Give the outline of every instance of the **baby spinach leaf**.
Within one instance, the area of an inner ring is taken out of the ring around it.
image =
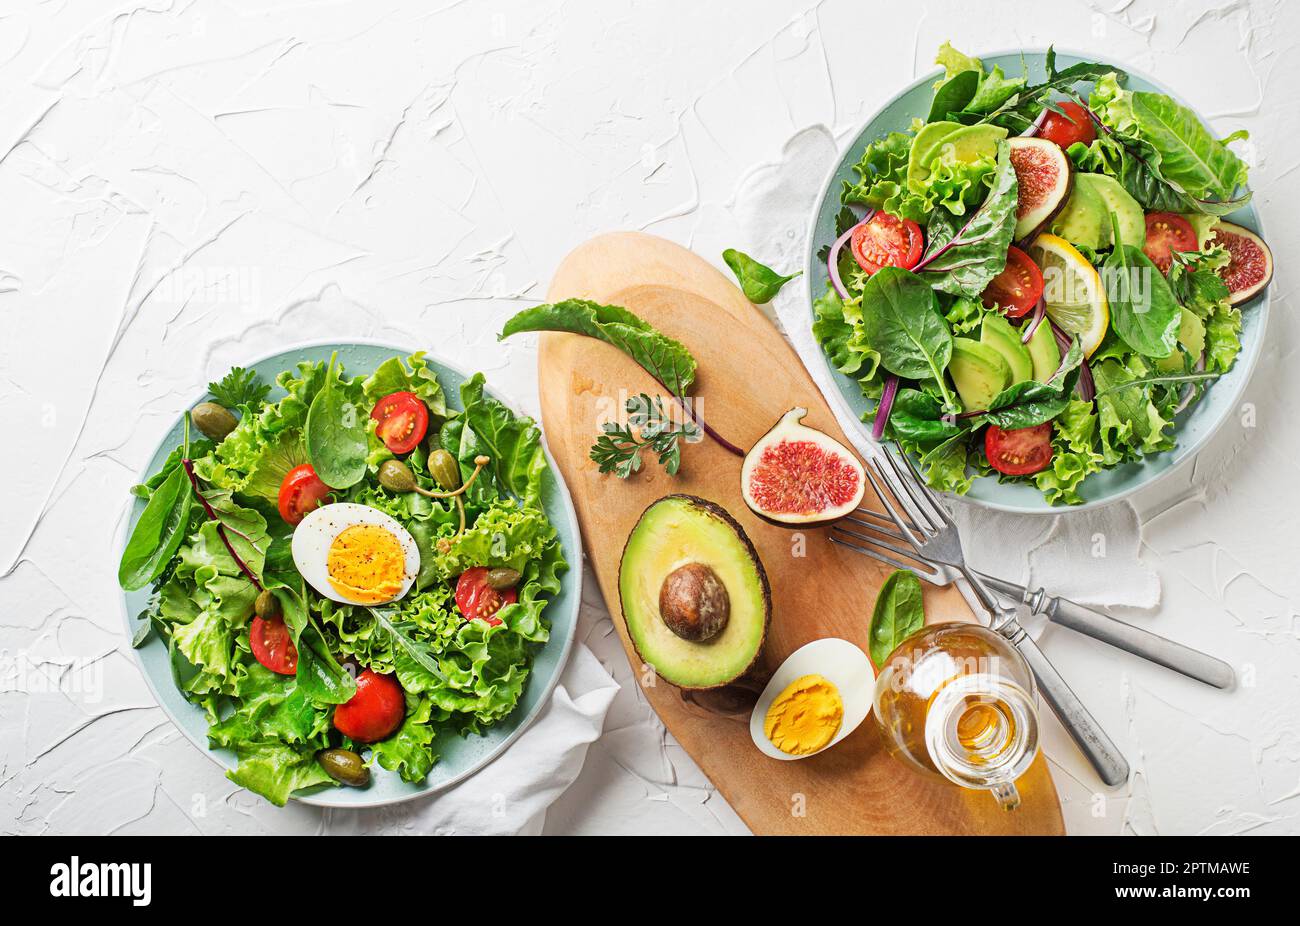
[[[917,389],[903,388],[898,391],[891,410],[888,425],[892,439],[920,444],[930,444],[948,439],[962,432],[963,428],[952,415],[947,414],[939,398],[931,394]]]
[[[939,385],[946,405],[955,406],[943,375],[952,355],[952,335],[938,311],[936,296],[927,283],[912,272],[895,267],[885,267],[870,277],[863,288],[861,304],[863,320],[862,325],[867,341],[879,352],[881,365],[894,374],[908,379],[933,380]]]
[[[723,260],[734,273],[746,298],[754,304],[766,304],[776,296],[785,283],[797,277],[802,271],[786,276],[780,274],[746,254],[733,249],[728,249],[723,252]]]
[[[1117,244],[1104,262],[1102,276],[1110,311],[1111,322],[1117,334],[1137,353],[1154,358],[1168,357],[1176,349],[1182,311],[1164,275],[1142,251],[1133,245],[1120,242],[1117,222],[1112,214],[1113,233]]]
[[[367,429],[368,413],[358,405],[359,390],[347,390],[342,383],[334,354],[331,358],[324,384],[311,403],[305,423],[305,441],[308,456],[318,476],[331,488],[346,489],[360,481],[366,474],[366,460],[368,449]]]
[[[966,70],[958,72],[937,85],[933,98],[929,115],[926,121],[931,122],[947,120],[950,113],[957,113],[965,109],[975,96],[982,75],[980,71],[972,70]]]
[[[1007,252],[1014,233],[1018,192],[1018,184],[1006,141],[999,141],[998,157],[991,188],[983,203],[969,217],[955,216],[946,209],[935,209],[927,229],[928,247],[915,271],[924,274],[929,286],[952,294],[978,298],[990,281],[1005,269]]]
[[[129,591],[140,589],[161,575],[183,541],[193,499],[190,483],[182,467],[177,465],[159,487],[154,491],[133,530],[120,561],[118,575],[120,587]]]
[[[869,648],[872,661],[878,667],[882,666],[891,654],[903,640],[923,627],[925,619],[922,591],[919,579],[909,570],[897,570],[887,577],[878,594],[872,614],[869,635]]]
[[[508,321],[499,336],[499,340],[520,332],[541,331],[559,331],[575,333],[602,340],[622,350],[677,397],[685,397],[694,380],[697,363],[683,344],[662,334],[631,312],[619,306],[598,304],[587,300],[571,299],[557,303],[540,305],[521,311]]]

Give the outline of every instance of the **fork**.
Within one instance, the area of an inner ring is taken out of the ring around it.
[[[1050,621],[1217,688],[1230,688],[1234,682],[1234,672],[1229,663],[1090,609],[1065,598],[1050,595],[1042,588],[1032,591],[1025,586],[979,572],[985,583],[1003,597],[1026,605],[1032,615],[1042,614]],[[892,521],[887,515],[865,508],[860,508],[832,528],[830,541],[896,568],[908,569],[924,580],[938,586],[951,585],[960,574],[950,566],[918,559],[917,554],[879,537],[843,525],[848,522],[881,534],[893,541],[907,542],[903,536],[892,529]]]
[[[1112,741],[1017,620],[1016,607],[1003,604],[979,573],[967,566],[957,525],[930,489],[922,481],[910,461],[900,449],[896,457],[882,444],[876,452],[867,456],[865,470],[886,512],[902,537],[922,559],[954,568],[968,583],[982,607],[990,616],[990,629],[1002,635],[1021,652],[1036,677],[1043,696],[1104,783],[1113,788],[1128,779],[1130,767]]]

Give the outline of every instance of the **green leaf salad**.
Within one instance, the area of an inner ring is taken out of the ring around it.
[[[451,410],[433,368],[418,354],[388,359],[370,374],[349,377],[338,362],[308,362],[278,375],[274,394],[243,369],[224,380],[212,398],[237,401],[238,424],[218,441],[187,433],[160,470],[133,491],[147,502],[123,553],[119,579],[124,588],[154,588],[147,616],[168,648],[178,689],[209,716],[209,744],[230,749],[239,757],[230,779],[281,806],[295,790],[320,785],[367,783],[375,765],[410,782],[423,781],[438,760],[440,742],[483,732],[513,713],[528,682],[534,653],[549,637],[546,602],[560,590],[559,576],[567,567],[558,537],[542,508],[541,487],[547,464],[537,427],[486,394],[481,373],[460,388],[461,411]],[[366,524],[394,525],[414,543],[419,567],[398,575],[406,590],[389,600],[347,600],[335,580],[340,532],[322,562],[305,564],[301,534],[331,510],[368,512]]]
[[[1048,49],[1044,81],[1007,74],[945,44],[935,60],[942,68],[926,117],[868,143],[842,190],[834,244],[822,253],[829,280],[814,304],[813,332],[834,369],[854,380],[875,406],[869,417],[876,440],[890,439],[913,455],[931,487],[962,494],[979,475],[1034,485],[1051,504],[1081,504],[1080,488],[1091,474],[1173,448],[1177,415],[1200,398],[1212,379],[1230,369],[1241,348],[1241,307],[1270,281],[1273,258],[1257,235],[1220,218],[1248,202],[1247,165],[1228,145],[1246,133],[1217,139],[1192,111],[1164,94],[1127,89],[1128,75],[1100,62],[1080,62],[1058,70],[1055,51]]]

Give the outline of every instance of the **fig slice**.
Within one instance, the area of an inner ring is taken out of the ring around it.
[[[1246,228],[1221,220],[1214,228],[1215,234],[1212,243],[1222,245],[1230,256],[1230,264],[1219,269],[1219,274],[1230,289],[1230,303],[1236,306],[1255,296],[1270,282],[1273,271],[1273,262],[1271,251],[1260,237]]]
[[[1018,241],[1032,240],[1056,215],[1067,202],[1071,190],[1073,173],[1070,160],[1056,143],[1040,137],[1021,137],[1008,138],[1010,158],[1018,180],[1017,222],[1014,231],[1014,239]]]
[[[825,433],[802,424],[808,409],[796,407],[786,412],[776,423],[746,454],[741,471],[741,489],[745,503],[758,516],[772,523],[784,526],[816,526],[834,521],[850,513],[860,504],[864,494],[866,477],[862,465],[849,449]]]

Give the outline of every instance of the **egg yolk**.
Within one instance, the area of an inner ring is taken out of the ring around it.
[[[327,557],[327,570],[329,582],[339,594],[352,601],[363,604],[381,603],[393,600],[400,594],[405,576],[405,556],[401,544],[391,532],[381,526],[370,524],[359,524],[347,528],[335,537],[329,549]]]
[[[798,678],[783,690],[767,710],[764,726],[764,734],[779,750],[792,755],[806,755],[824,748],[832,739],[840,727],[843,716],[843,702],[834,684],[818,674],[809,674]]]

